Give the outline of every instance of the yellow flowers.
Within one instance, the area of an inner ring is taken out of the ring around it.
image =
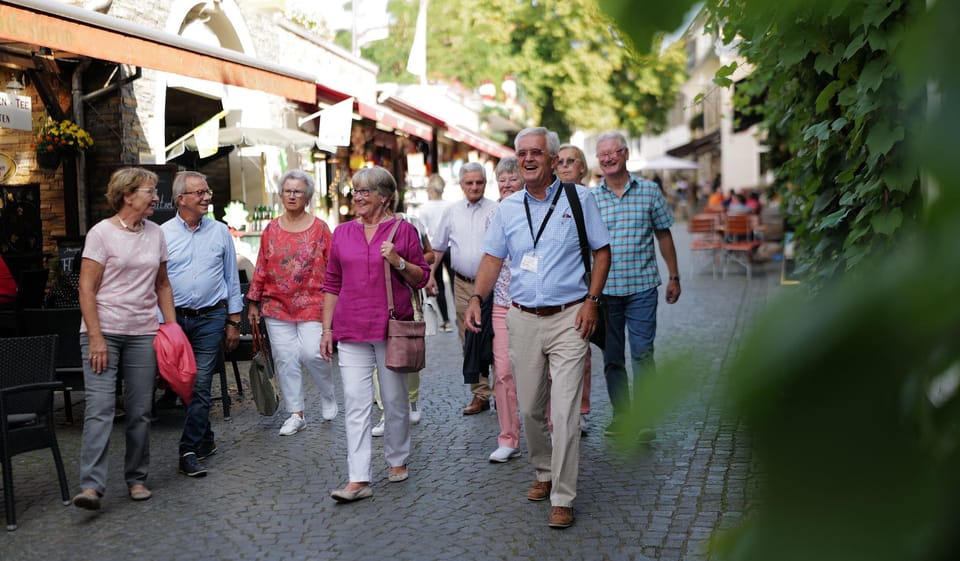
[[[65,151],[78,152],[85,150],[93,145],[93,139],[88,133],[73,122],[67,119],[60,121],[56,121],[48,117],[37,136],[35,148],[37,153],[48,152],[52,153]]]

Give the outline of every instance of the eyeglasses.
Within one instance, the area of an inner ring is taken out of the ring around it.
[[[134,191],[139,192],[147,193],[152,197],[157,195],[158,191],[155,187],[150,189],[146,188],[139,188]]]
[[[204,198],[208,196],[212,196],[212,191],[208,189],[202,189],[204,190],[189,191],[185,191],[180,194],[183,195],[191,195],[195,194],[200,198]]]
[[[611,152],[597,153],[597,158],[600,160],[617,157],[624,152],[627,148],[620,148]]]
[[[535,148],[534,149],[524,150],[520,150],[516,151],[516,155],[518,159],[524,159],[528,156],[532,157],[537,158],[544,155],[545,151],[541,149]]]
[[[299,198],[305,195],[305,191],[293,190],[283,190],[282,192],[283,196],[290,197],[294,197]]]
[[[558,160],[558,164],[564,166],[571,166],[578,162],[579,160],[575,158],[567,158],[565,159],[560,159]]]
[[[360,189],[353,189],[352,192],[354,198],[368,198],[374,191],[368,189],[362,188]]]

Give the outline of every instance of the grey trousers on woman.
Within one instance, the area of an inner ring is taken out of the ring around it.
[[[149,462],[149,441],[150,419],[157,368],[156,356],[153,346],[155,335],[104,335],[108,348],[108,367],[99,374],[94,373],[89,364],[89,341],[86,334],[81,334],[80,340],[83,360],[85,392],[85,415],[80,452],[80,489],[92,489],[102,495],[106,489],[109,443],[114,421],[118,369],[122,368],[124,409],[126,416],[126,447],[124,473],[127,486],[146,483]]]

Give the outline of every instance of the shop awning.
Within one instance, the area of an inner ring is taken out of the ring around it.
[[[30,48],[48,47],[60,55],[64,53],[142,67],[265,92],[302,102],[315,103],[317,98],[316,77],[275,63],[259,60],[239,52],[212,46],[92,11],[49,0],[5,0],[0,5],[0,42],[21,43]]]
[[[433,132],[430,126],[421,122],[400,114],[380,105],[374,104],[368,104],[357,100],[358,114],[384,125],[418,137],[429,142],[433,140]]]
[[[449,126],[445,132],[446,137],[458,142],[462,142],[488,154],[498,158],[510,157],[515,155],[514,150],[488,139],[456,126]]]
[[[330,151],[329,147],[318,145],[316,136],[298,130],[243,127],[227,127],[219,129],[219,147],[230,146],[249,147],[256,146],[268,146],[282,148],[291,148],[295,150],[302,150],[311,149],[315,147]],[[185,148],[193,151],[197,150],[195,138],[191,136],[181,142]]]

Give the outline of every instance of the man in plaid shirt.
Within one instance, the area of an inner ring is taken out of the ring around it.
[[[625,416],[630,410],[631,402],[629,384],[625,367],[625,329],[629,333],[634,375],[634,391],[642,373],[653,371],[658,291],[661,282],[653,243],[655,238],[668,269],[669,279],[666,290],[666,302],[673,305],[681,294],[676,252],[670,229],[674,222],[662,192],[656,184],[630,175],[626,166],[629,154],[625,137],[616,131],[600,135],[597,145],[597,155],[604,178],[594,190],[595,198],[611,237],[612,263],[603,293],[609,309],[604,354],[604,371],[610,399],[614,409],[614,418],[605,431],[607,436],[619,433]],[[639,436],[643,441],[655,438],[654,430],[645,428]]]

